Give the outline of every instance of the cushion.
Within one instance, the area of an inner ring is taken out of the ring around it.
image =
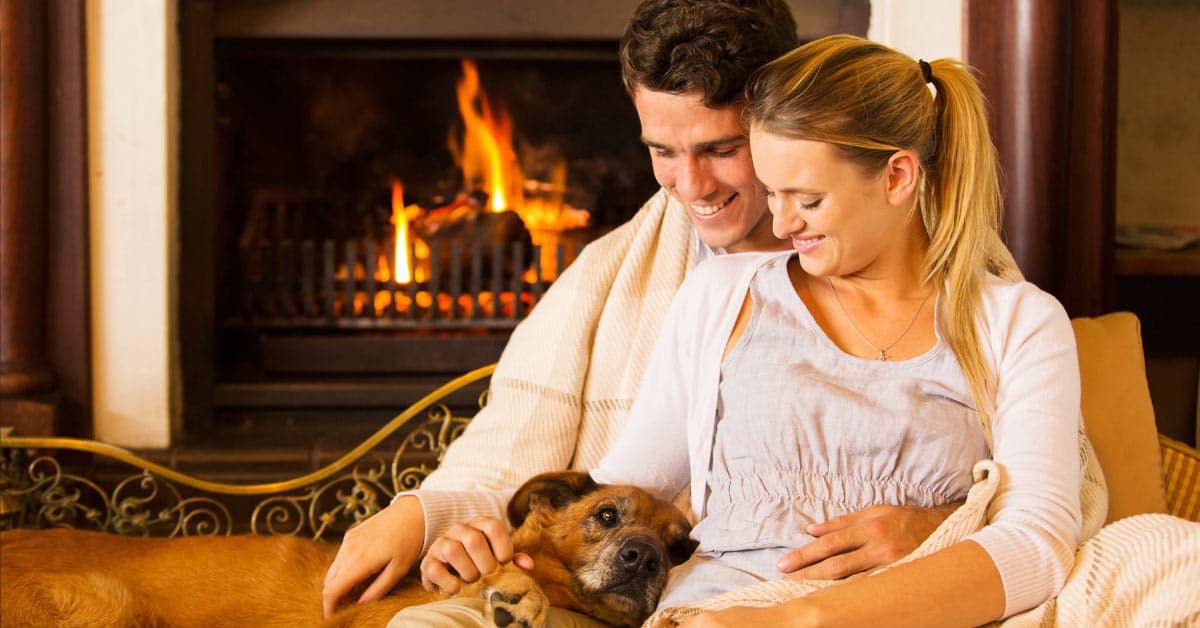
[[[1135,514],[1166,512],[1158,435],[1146,377],[1139,321],[1133,313],[1119,312],[1092,318],[1072,319],[1078,347],[1081,376],[1083,417],[1110,491],[1107,523]]]

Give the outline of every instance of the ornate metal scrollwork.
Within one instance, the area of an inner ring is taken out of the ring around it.
[[[443,458],[448,447],[463,431],[471,419],[455,416],[440,400],[462,387],[492,374],[491,365],[466,374],[425,397],[343,457],[317,471],[289,481],[259,485],[233,485],[206,481],[166,468],[118,448],[93,441],[57,438],[0,438],[0,528],[80,527],[128,535],[167,536],[217,535],[238,532],[303,535],[318,539],[340,534],[384,508],[398,492],[415,489]],[[116,482],[110,492],[93,479],[65,472],[58,459],[46,450],[81,451],[118,460],[141,470]],[[389,459],[378,451],[379,446],[391,435],[404,436]],[[244,524],[233,513],[250,512]],[[481,408],[486,399],[486,392],[479,397]],[[29,452],[37,452],[27,464]]]

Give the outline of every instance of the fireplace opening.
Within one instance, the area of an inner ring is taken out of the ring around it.
[[[509,335],[586,243],[627,220],[656,188],[634,111],[621,85],[615,42],[447,42],[217,38],[214,45],[213,336],[211,419],[187,422],[192,437],[261,424],[321,430],[341,424],[377,425],[447,378],[496,361]],[[481,390],[470,389],[460,399],[468,407]]]

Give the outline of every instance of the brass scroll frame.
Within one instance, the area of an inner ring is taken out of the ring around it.
[[[0,528],[25,527],[78,527],[130,535],[163,536],[215,535],[248,532],[259,534],[304,534],[315,539],[338,535],[385,507],[396,493],[417,488],[442,459],[448,447],[465,429],[471,417],[456,417],[442,401],[451,394],[492,374],[495,364],[471,371],[454,379],[420,399],[340,458],[313,472],[285,481],[256,484],[237,484],[209,481],[163,466],[124,449],[94,440],[54,437],[0,437]],[[67,471],[53,452],[81,452],[111,459],[141,470],[106,489],[93,479]],[[389,462],[374,452],[387,438],[403,430],[408,430]],[[235,526],[234,500],[250,511],[248,526],[239,519]],[[412,457],[427,459],[411,465]],[[486,402],[486,392],[482,393],[479,406]]]

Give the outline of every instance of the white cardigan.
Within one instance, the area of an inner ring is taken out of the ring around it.
[[[980,330],[985,353],[997,378],[997,396],[991,424],[993,458],[1003,471],[999,492],[988,514],[989,525],[968,537],[981,545],[994,560],[1005,584],[1006,616],[1034,606],[1058,592],[1072,564],[1081,529],[1079,431],[1081,425],[1079,372],[1074,337],[1067,314],[1055,299],[1027,282],[1010,283],[990,276],[983,287]],[[707,474],[712,451],[720,372],[724,351],[751,279],[762,264],[780,253],[747,253],[716,257],[699,265],[685,281],[668,312],[627,423],[609,453],[591,473],[597,482],[639,485],[668,500],[690,483],[692,508],[699,517],[705,516]]]

